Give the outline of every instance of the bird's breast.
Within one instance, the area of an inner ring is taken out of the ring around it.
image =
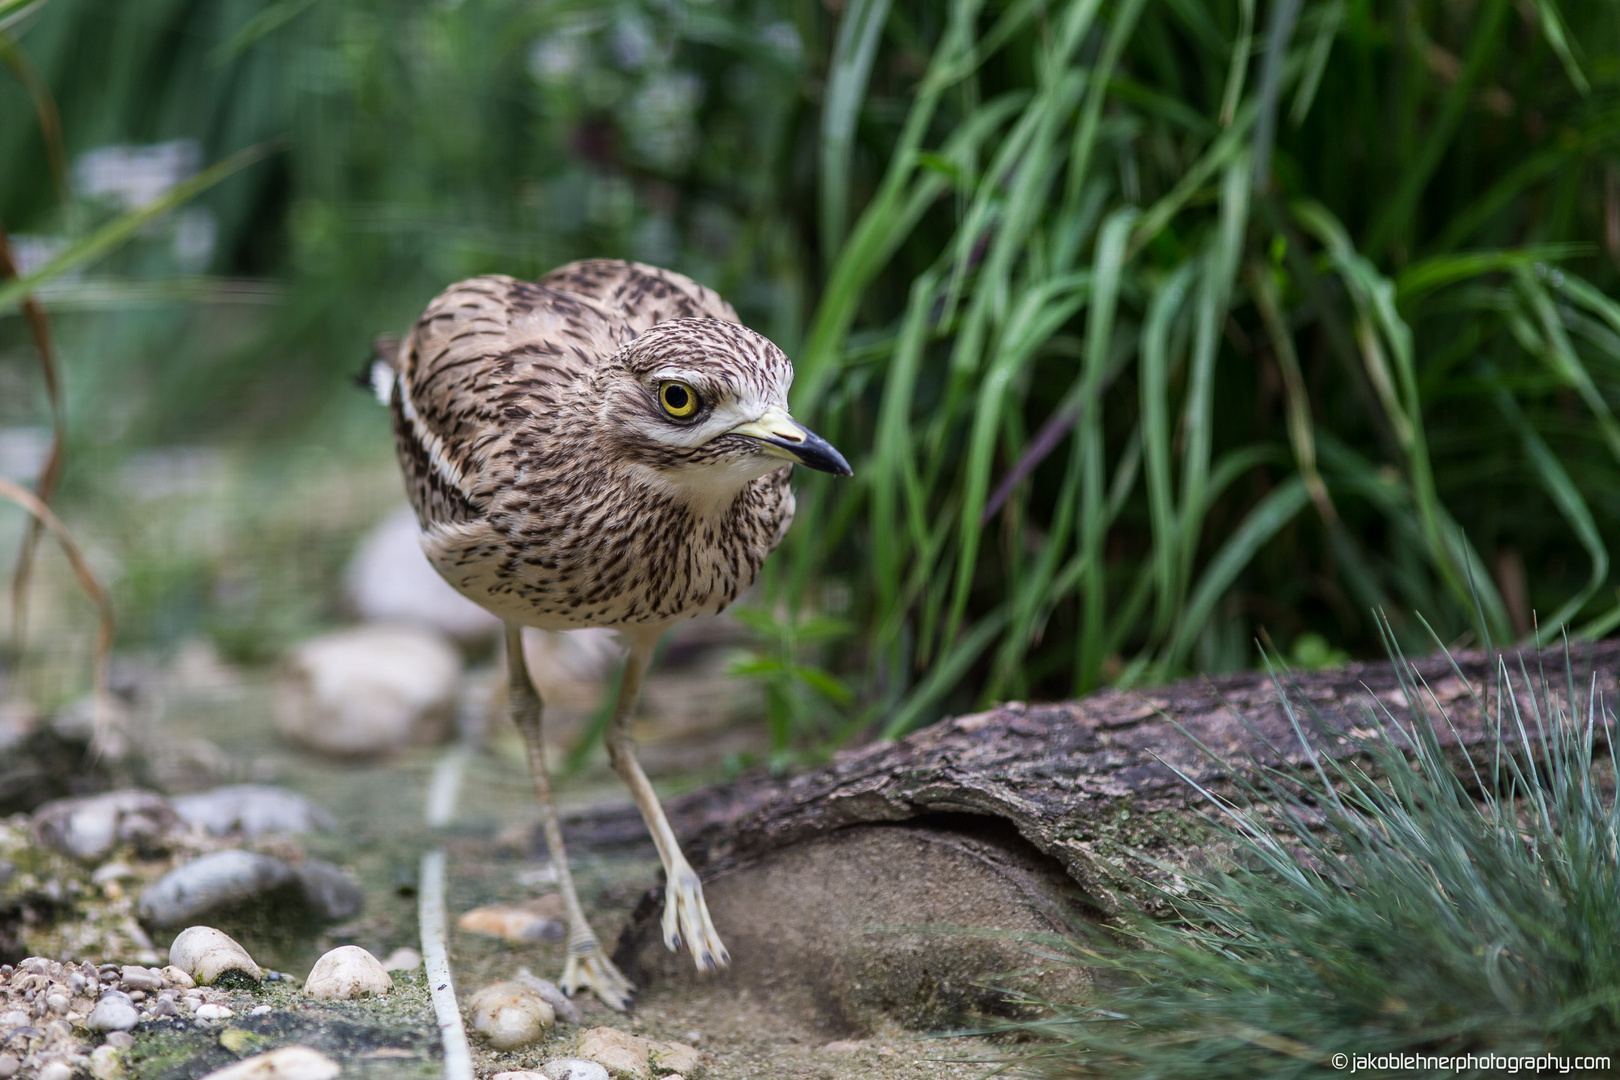
[[[515,486],[500,492],[491,511],[478,520],[434,526],[423,544],[431,562],[454,588],[506,619],[543,628],[654,626],[721,611],[753,582],[764,560],[779,543],[793,514],[786,469],[748,483],[730,504],[719,508],[695,507],[673,490],[616,482],[557,485],[550,491],[524,491]]]

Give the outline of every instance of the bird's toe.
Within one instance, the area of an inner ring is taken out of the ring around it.
[[[598,953],[590,955],[570,955],[560,985],[562,990],[572,998],[580,989],[589,989],[607,1006],[619,1012],[628,1012],[635,989],[634,985],[604,956]]]
[[[729,954],[716,932],[704,899],[701,885],[695,873],[688,871],[676,875],[667,886],[663,925],[665,943],[673,951],[679,951],[683,944],[691,951],[696,966],[699,970],[714,971],[729,965]]]

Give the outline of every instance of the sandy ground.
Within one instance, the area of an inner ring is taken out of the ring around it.
[[[441,845],[448,853],[450,918],[478,906],[524,902],[546,892],[545,859],[531,844],[538,816],[516,733],[497,726],[467,769],[453,825],[437,833],[423,825],[423,807],[430,776],[444,749],[426,748],[365,765],[335,762],[291,748],[273,732],[269,676],[232,674],[201,693],[176,693],[165,703],[160,720],[166,739],[205,738],[222,752],[213,780],[249,779],[280,784],[310,795],[338,818],[337,830],[304,841],[310,853],[353,869],[366,887],[367,907],[360,919],[330,929],[317,940],[247,942],[266,965],[301,976],[321,951],[339,944],[358,944],[383,957],[400,946],[418,947],[416,873],[422,852]],[[573,1051],[580,1031],[599,1024],[694,1045],[707,1054],[706,1076],[720,1080],[973,1077],[987,1076],[1011,1048],[991,1040],[911,1032],[892,1026],[860,1033],[830,1032],[735,985],[722,973],[691,988],[646,985],[628,1018],[586,999],[582,1026],[559,1025],[541,1045],[499,1054],[473,1040],[478,1076],[533,1066]],[[253,1021],[266,1046],[285,1041],[303,1024],[301,1042],[320,1037],[341,1048],[346,1025],[372,1026],[343,1053],[349,1076],[433,1076],[424,1041],[436,1029],[420,974],[401,979],[390,1004],[314,1008],[282,988],[261,999],[296,1017],[279,1028],[267,1017]],[[686,718],[644,726],[645,760],[664,793],[721,775],[726,754],[763,749],[764,732],[712,708],[710,694],[706,724]],[[599,936],[610,950],[630,910],[659,877],[651,846],[637,851],[570,853],[581,895]],[[561,943],[510,944],[499,939],[452,930],[452,967],[462,1001],[481,986],[524,969],[556,979],[564,961]],[[215,1043],[193,1037],[160,1043],[143,1037],[131,1062],[136,1077],[191,1078],[221,1064]],[[625,801],[616,781],[599,760],[559,786],[566,807]],[[682,700],[691,697],[676,674],[649,688],[649,699]],[[572,723],[558,723],[558,751],[566,743]],[[578,723],[579,709],[563,718]]]

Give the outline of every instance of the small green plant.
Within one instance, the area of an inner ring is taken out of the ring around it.
[[[762,608],[737,608],[731,613],[755,633],[757,643],[749,656],[736,662],[730,673],[756,680],[764,687],[773,767],[785,766],[798,748],[795,739],[812,732],[823,740],[848,734],[839,718],[852,702],[852,694],[846,684],[809,658],[828,644],[848,636],[853,631],[848,621],[823,613],[805,616],[779,615]]]
[[[1020,1064],[1046,1077],[1235,1078],[1346,1075],[1355,1055],[1609,1055],[1610,1068],[1620,1047],[1620,825],[1611,759],[1613,716],[1567,669],[1556,677],[1498,666],[1495,761],[1456,773],[1442,751],[1443,709],[1407,727],[1386,713],[1357,758],[1333,760],[1311,751],[1307,777],[1259,769],[1235,802],[1217,799],[1217,830],[1232,853],[1220,866],[1186,873],[1189,894],[1162,897],[1176,916],[1167,922],[1133,921],[1118,935],[1065,942],[1069,959],[1098,973],[1094,998],[1051,1006],[1051,1017],[1025,1026],[1046,1038]],[[1408,701],[1435,703],[1413,668],[1398,661]],[[1498,1075],[1502,1070],[1464,1068],[1415,1075]],[[1294,704],[1287,705],[1297,733],[1303,730]]]

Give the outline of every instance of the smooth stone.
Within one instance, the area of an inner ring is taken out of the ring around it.
[[[503,981],[489,985],[471,996],[468,1002],[473,1028],[497,1049],[508,1050],[529,1045],[539,1040],[555,1023],[555,1015],[551,1006],[539,994],[517,982]]]
[[[430,627],[457,639],[469,641],[490,637],[501,629],[500,620],[458,592],[443,579],[423,555],[421,530],[412,507],[403,504],[372,528],[361,541],[346,571],[345,582],[350,603],[362,620],[375,623],[410,623]]]
[[[577,1005],[553,983],[548,980],[536,976],[526,968],[520,968],[514,980],[536,992],[551,1005],[557,1018],[562,1021],[571,1024],[581,1023],[582,1015]]]
[[[147,968],[130,965],[121,967],[119,982],[124,990],[155,991],[165,988],[162,975]]]
[[[496,1073],[489,1080],[548,1080],[544,1073],[533,1070],[518,1070]]]
[[[395,950],[382,960],[382,966],[387,971],[413,971],[423,966],[423,958],[417,950],[407,947],[402,947]]]
[[[579,1055],[603,1066],[613,1073],[630,1075],[638,1080],[649,1080],[651,1073],[649,1040],[608,1027],[598,1027],[586,1031],[581,1038],[578,1048]]]
[[[53,800],[38,807],[32,815],[33,828],[40,842],[58,851],[86,861],[101,860],[120,844],[128,843],[144,849],[159,846],[176,826],[178,819],[170,803],[160,795],[145,790],[128,789],[91,796]]]
[[[845,1056],[854,1054],[860,1050],[862,1044],[858,1041],[848,1040],[834,1040],[823,1045],[818,1048],[819,1053]]]
[[[63,1061],[55,1061],[43,1066],[37,1074],[38,1080],[72,1080],[74,1071],[72,1066]]]
[[[0,1080],[8,1080],[20,1071],[21,1063],[19,1059],[9,1053],[0,1055]]]
[[[221,787],[206,792],[177,796],[171,800],[176,815],[189,824],[220,836],[238,833],[249,839],[268,834],[297,834],[335,828],[335,821],[330,814],[305,796],[287,789],[269,785],[241,784]]]
[[[566,928],[562,920],[526,908],[505,906],[491,906],[469,910],[459,917],[457,924],[459,929],[496,937],[518,944],[524,944],[541,941],[559,941],[565,936]]]
[[[125,1049],[134,1045],[134,1037],[126,1031],[112,1031],[106,1035],[104,1041],[106,1045],[121,1049]]]
[[[118,1048],[106,1045],[93,1049],[90,1055],[90,1071],[95,1080],[120,1080],[125,1074],[118,1056]]]
[[[460,655],[443,636],[428,629],[408,626],[365,626],[324,635],[294,648],[284,664],[276,692],[276,723],[283,736],[310,749],[340,757],[375,756],[410,746],[437,743],[447,732],[461,670]]]
[[[181,989],[193,989],[197,984],[190,974],[171,963],[160,970],[161,974],[166,982]]]
[[[234,1016],[234,1011],[227,1007],[216,1003],[206,1003],[197,1007],[194,1013],[195,1018],[201,1020],[221,1020],[228,1019]]]
[[[703,1066],[702,1053],[694,1047],[681,1042],[669,1041],[651,1041],[649,1047],[651,1063],[656,1071],[689,1075],[697,1073]]]
[[[86,1021],[86,1026],[92,1031],[126,1031],[134,1027],[139,1021],[139,1013],[129,995],[119,991],[111,990],[101,995]]]
[[[379,961],[368,951],[360,947],[349,945],[331,950],[318,959],[305,982],[304,993],[315,998],[334,1000],[348,1000],[359,996],[385,995],[393,989],[392,980]]]
[[[549,1080],[611,1080],[610,1075],[606,1068],[597,1062],[579,1058],[563,1058],[550,1061],[542,1065],[540,1073]]]
[[[125,863],[116,861],[104,864],[96,869],[91,876],[92,883],[101,886],[109,882],[125,880],[136,876],[135,871]]]
[[[364,905],[364,890],[336,865],[318,859],[309,859],[294,868],[310,911],[317,918],[325,922],[338,922],[352,918],[360,913]]]
[[[257,981],[263,979],[263,972],[241,945],[221,931],[208,926],[194,926],[182,931],[174,940],[169,951],[171,964],[179,969],[198,984],[210,985],[227,972],[237,971]]]
[[[283,1047],[236,1062],[206,1075],[202,1080],[333,1080],[341,1074],[340,1066],[329,1057],[310,1047],[294,1045]]]
[[[143,892],[138,903],[138,914],[145,923],[162,927],[183,925],[219,908],[251,900],[293,883],[297,877],[286,863],[271,856],[231,848],[203,855],[171,870]]]

